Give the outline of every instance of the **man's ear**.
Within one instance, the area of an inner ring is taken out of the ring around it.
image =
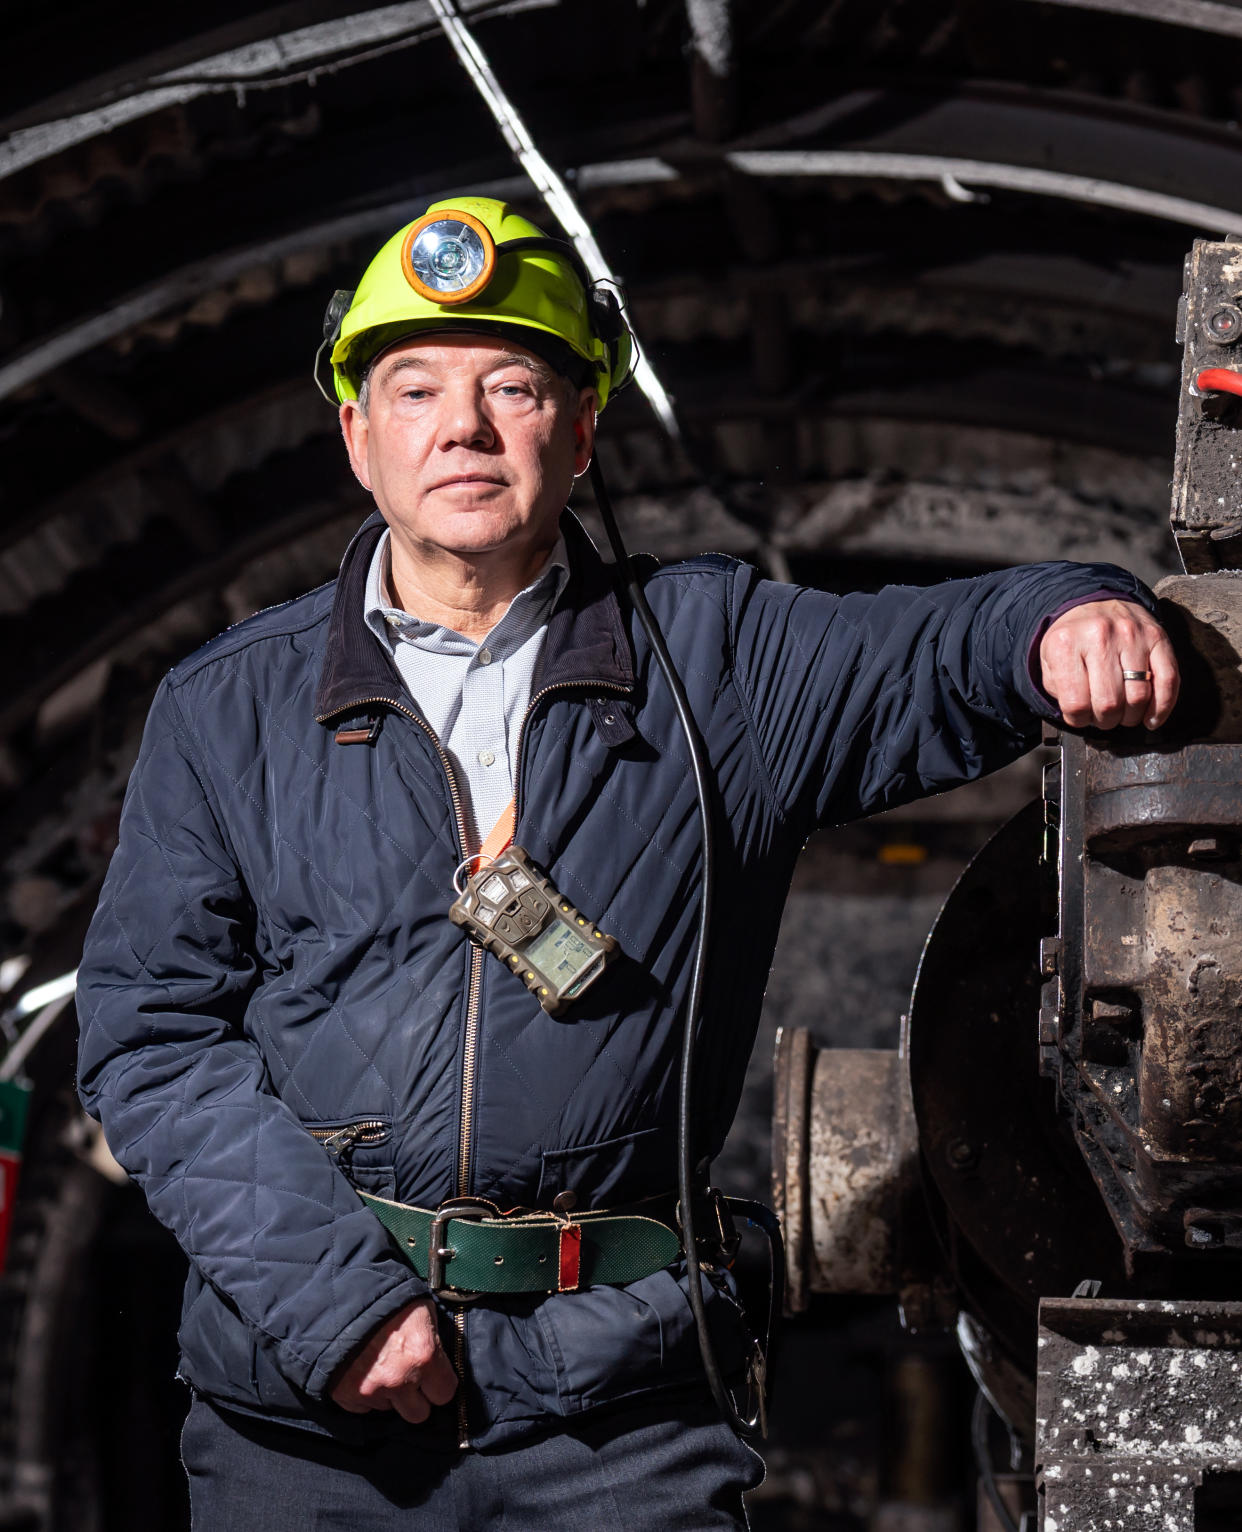
[[[354,475],[366,490],[372,490],[368,464],[369,440],[369,423],[357,400],[346,400],[340,405],[339,416],[340,426]]]
[[[593,457],[598,397],[594,389],[584,389],[580,395],[573,423],[573,431],[575,446],[574,477],[579,477],[586,472]]]

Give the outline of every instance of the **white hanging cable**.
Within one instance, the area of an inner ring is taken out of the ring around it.
[[[53,1002],[72,994],[76,987],[77,971],[76,969],[29,990],[21,996],[14,1008],[15,1014],[20,1018],[31,1015]]]
[[[539,152],[518,113],[494,75],[488,61],[451,0],[429,0],[444,33],[496,121],[509,148],[570,239],[593,281],[611,283],[620,293],[620,288],[586,221],[563,180]],[[682,433],[670,398],[645,356],[636,348],[637,356],[632,377],[671,439],[681,445]]]
[[[707,1382],[724,1418],[745,1435],[762,1422],[762,1407],[753,1419],[743,1418],[732,1398],[717,1361],[705,1302],[696,1235],[696,1166],[694,1162],[694,1069],[711,948],[710,934],[713,851],[711,770],[684,688],[616,524],[598,458],[590,465],[594,492],[618,568],[626,582],[634,612],[650,643],[654,661],[666,680],[685,739],[696,792],[702,847],[701,887],[697,936],[684,1019],[678,1093],[678,1168],[679,1218],[689,1284],[688,1299],[694,1316]],[[562,181],[536,149],[522,121],[496,81],[486,59],[457,14],[451,0],[429,0],[447,37],[495,118],[510,149],[568,235],[593,282],[615,281],[590,229]],[[674,444],[684,445],[670,399],[648,364],[640,359],[633,376]],[[779,1312],[779,1277],[784,1262],[773,1245],[773,1313]]]

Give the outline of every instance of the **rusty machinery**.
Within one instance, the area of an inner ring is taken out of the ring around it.
[[[789,1307],[799,1311],[815,1292],[895,1294],[910,1330],[952,1323],[985,1398],[1009,1425],[1030,1475],[1025,1505],[996,1506],[997,1520],[1057,1532],[1185,1532],[1242,1526],[1242,396],[1242,239],[1194,244],[1177,323],[1184,353],[1171,524],[1186,574],[1165,580],[1157,592],[1183,668],[1183,699],[1161,733],[1050,734],[1044,794],[992,838],[953,889],[928,939],[898,1051],[818,1049],[804,1030],[782,1032],[777,1049],[773,1176],[789,1248]]]

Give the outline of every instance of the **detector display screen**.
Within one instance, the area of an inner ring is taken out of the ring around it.
[[[591,964],[601,956],[598,947],[583,940],[564,922],[556,920],[527,949],[528,960],[555,984],[558,989],[565,989]]]

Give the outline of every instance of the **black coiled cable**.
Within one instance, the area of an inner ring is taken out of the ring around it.
[[[704,1368],[711,1393],[724,1418],[740,1433],[750,1435],[760,1427],[761,1411],[749,1419],[741,1414],[721,1374],[714,1347],[705,1304],[695,1228],[694,1103],[694,1061],[707,974],[714,871],[714,843],[712,819],[712,780],[702,739],[681,680],[623,542],[598,461],[593,459],[589,470],[595,498],[618,568],[637,616],[672,695],[678,720],[687,743],[698,803],[702,848],[702,878],[696,946],[683,1032],[678,1095],[678,1181],[679,1211],[688,1278],[688,1296],[695,1321]]]

